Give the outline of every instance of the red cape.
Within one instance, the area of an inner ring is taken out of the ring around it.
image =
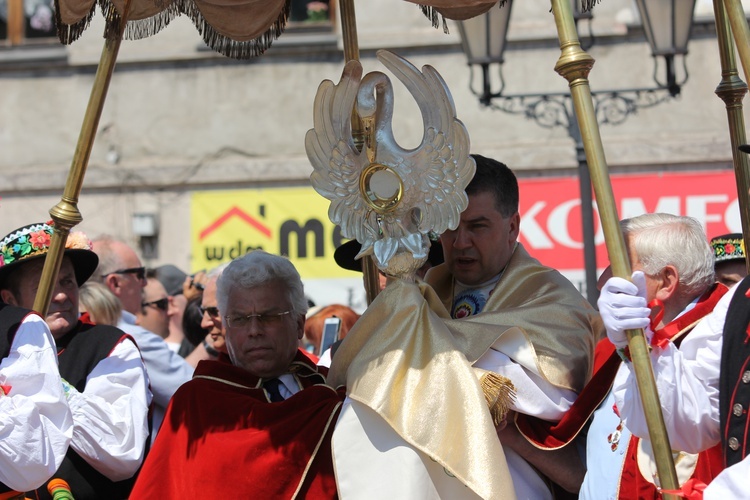
[[[328,499],[338,497],[331,455],[330,440],[344,394],[324,385],[324,379],[307,357],[298,352],[291,368],[304,389],[283,402],[270,403],[260,385],[261,380],[240,368],[214,361],[202,361],[197,367],[193,380],[183,385],[174,395],[167,409],[163,424],[141,471],[130,498],[134,499],[171,498],[178,499],[199,497],[284,499],[295,498]]]

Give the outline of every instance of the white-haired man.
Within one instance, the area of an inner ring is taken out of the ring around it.
[[[181,387],[173,397],[165,417],[166,422],[151,451],[133,491],[133,498],[177,498],[194,495],[195,491],[210,491],[212,496],[239,498],[337,498],[337,491],[332,465],[330,439],[343,396],[325,384],[324,369],[319,369],[297,348],[303,332],[307,303],[299,274],[287,259],[260,251],[254,251],[231,262],[222,273],[217,283],[218,310],[222,312],[230,364],[219,361],[205,361],[200,363],[192,380]]]
[[[601,295],[598,303],[609,339],[603,341],[610,351],[610,358],[621,357],[624,362],[618,363],[618,375],[630,371],[625,330],[633,328],[647,328],[650,342],[657,349],[669,345],[679,346],[683,340],[692,336],[691,330],[700,320],[711,312],[727,290],[725,286],[715,282],[713,252],[701,225],[694,218],[655,213],[624,220],[621,225],[634,274],[633,281],[613,276],[608,268],[600,279]],[[588,471],[582,485],[580,498],[589,499],[612,498],[660,498],[653,454],[649,440],[633,436],[617,407],[614,394],[608,390],[612,382],[612,375],[600,379],[597,372],[589,386],[607,396],[593,415],[586,442]],[[678,478],[682,486],[690,479],[709,482],[722,467],[715,454],[706,453],[699,455],[682,452],[676,461],[681,463]]]

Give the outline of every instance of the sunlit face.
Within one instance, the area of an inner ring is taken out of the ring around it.
[[[145,278],[141,279],[134,273],[114,273],[115,269],[109,269],[105,271],[111,273],[105,277],[105,283],[121,301],[124,310],[137,315],[141,309],[142,291],[147,284]],[[121,269],[133,269],[142,267],[142,263],[137,255],[130,247],[123,243],[119,242],[112,242],[112,250],[118,257],[122,263]],[[94,251],[96,252],[99,244],[96,240],[94,243]]]
[[[211,278],[206,283],[202,298],[201,306],[204,311],[201,322],[201,328],[205,329],[211,337],[214,349],[221,352],[227,353],[226,338],[220,312],[217,307],[218,306],[216,294],[217,290],[217,278]]]
[[[446,264],[456,280],[466,285],[473,286],[489,281],[501,272],[511,258],[519,232],[520,215],[516,213],[506,218],[497,210],[494,193],[489,192],[480,192],[469,196],[468,208],[463,212],[457,230],[443,232],[440,238]]]
[[[274,321],[262,323],[255,318],[242,328],[227,327],[226,332],[227,346],[232,363],[261,378],[270,378],[278,376],[286,372],[296,353],[299,341],[303,337],[305,316],[293,312],[277,317]],[[231,317],[255,314],[273,314],[291,310],[292,306],[286,287],[282,282],[274,281],[258,287],[248,288],[232,287],[229,292],[226,315]]]
[[[53,292],[46,320],[54,338],[59,339],[75,327],[78,319],[78,297],[79,291],[72,263],[68,257],[63,257],[56,285]],[[2,297],[5,302],[29,309],[33,308],[35,298],[38,288],[44,264],[44,259],[36,259],[25,264],[18,271],[19,288],[17,295],[13,295],[9,290],[3,290]]]
[[[144,328],[158,335],[165,339],[169,334],[170,308],[174,313],[174,308],[171,307],[169,298],[163,285],[156,278],[148,278],[146,287],[143,290],[143,306],[140,313],[137,315],[139,324]]]

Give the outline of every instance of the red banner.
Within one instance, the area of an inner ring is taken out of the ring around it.
[[[741,226],[735,177],[732,170],[721,171],[680,173],[670,172],[642,175],[612,175],[611,179],[618,212],[621,219],[652,212],[663,212],[694,217],[702,224],[709,238],[722,234],[741,231]],[[578,179],[573,177],[537,180],[533,179],[519,179],[521,224],[520,229],[520,240],[531,254],[546,265],[561,270],[578,270],[584,268],[580,194]],[[597,252],[597,267],[601,269],[607,266],[609,261],[595,205],[594,214],[595,237]]]

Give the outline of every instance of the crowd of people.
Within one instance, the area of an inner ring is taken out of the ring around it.
[[[134,248],[106,234],[92,240],[75,231],[68,238],[46,318],[31,311],[55,224],[38,222],[15,230],[0,240],[0,378],[0,498],[52,498],[46,485],[53,479],[64,479],[76,500],[210,496],[237,498],[627,498],[660,498],[666,493],[695,498],[750,498],[744,479],[750,471],[750,341],[750,288],[741,233],[709,239],[696,219],[668,214],[646,214],[620,222],[634,275],[629,280],[603,272],[597,309],[561,274],[534,259],[520,242],[519,186],[511,169],[492,159],[472,154],[477,166],[458,227],[441,235],[416,281],[384,279],[378,297],[361,316],[343,304],[310,305],[298,271],[287,258],[256,250],[213,269],[189,275],[172,264],[146,270]],[[665,491],[659,479],[629,354],[626,330],[644,329],[675,461],[680,491]],[[336,251],[336,262],[349,269],[358,269],[358,242],[349,242]],[[332,346],[323,341],[324,324],[336,324]]]

